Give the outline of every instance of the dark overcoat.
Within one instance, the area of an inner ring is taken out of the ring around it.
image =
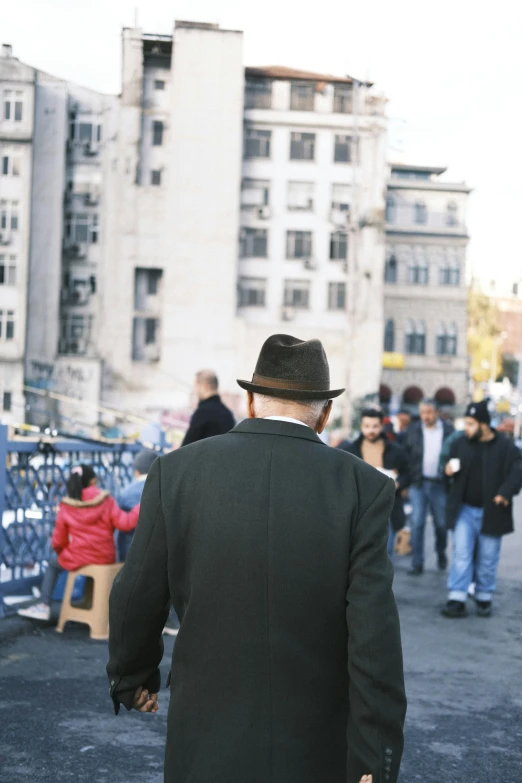
[[[110,660],[107,668],[115,707],[132,705],[132,693],[140,684],[154,693],[160,689],[159,664],[163,655],[162,632],[171,600],[181,621],[172,661],[165,769],[166,783],[358,783],[363,773],[373,773],[375,783],[396,783],[402,753],[405,700],[399,621],[392,590],[393,569],[387,555],[388,522],[395,495],[394,482],[352,455],[326,446],[310,428],[289,422],[256,419],[244,421],[228,434],[196,443],[156,460],[146,481],[138,526],[125,565],[116,578],[110,600]]]
[[[501,536],[514,531],[512,499],[519,493],[522,486],[522,456],[520,451],[511,440],[497,432],[493,441],[487,443],[482,465],[484,508],[482,531],[484,535]],[[461,462],[461,470],[451,478],[447,506],[447,524],[449,529],[454,529],[463,501],[467,480],[475,449],[478,444],[463,436],[454,441],[451,446],[449,458],[458,458]],[[507,506],[494,504],[493,499],[499,494],[510,502]]]
[[[383,434],[382,438],[385,443],[383,455],[383,469],[397,471],[397,481],[398,487],[395,494],[395,500],[390,519],[393,530],[397,532],[405,526],[406,520],[401,492],[408,488],[411,482],[409,468],[409,464],[405,450],[402,447],[390,442]],[[363,437],[362,435],[352,442],[344,441],[340,444],[340,448],[362,459],[362,449]]]
[[[210,437],[227,433],[235,426],[235,420],[233,414],[225,405],[222,401],[220,396],[217,394],[199,402],[198,406],[192,415],[188,429],[184,437],[182,446]]]

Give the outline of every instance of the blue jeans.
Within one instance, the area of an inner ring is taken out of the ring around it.
[[[453,534],[453,551],[451,567],[448,580],[449,600],[466,602],[470,585],[475,579],[475,598],[479,601],[491,601],[492,595],[496,587],[496,573],[500,555],[501,537],[485,535],[481,534],[484,510],[462,504]]]
[[[442,481],[423,480],[420,485],[409,487],[409,495],[412,506],[411,526],[412,530],[412,548],[413,552],[412,565],[415,569],[424,566],[424,538],[427,513],[430,508],[433,517],[435,532],[435,548],[439,558],[445,555],[447,541],[446,518],[446,508],[447,494]]]
[[[128,532],[118,531],[117,534],[117,540],[118,562],[125,562],[131,545],[134,534],[134,530]]]
[[[391,522],[389,524],[389,534],[387,546],[387,551],[390,558],[392,558],[394,552],[394,548],[395,540],[397,533],[393,528]]]

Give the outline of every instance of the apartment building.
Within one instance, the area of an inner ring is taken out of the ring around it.
[[[465,183],[453,183],[442,178],[447,169],[434,167],[392,164],[388,184],[386,211],[386,259],[385,263],[383,361],[381,396],[383,402],[393,402],[394,408],[401,404],[416,404],[423,396],[434,397],[442,404],[464,403],[469,393],[467,334],[466,248],[469,240],[466,224],[466,214],[470,189]]]

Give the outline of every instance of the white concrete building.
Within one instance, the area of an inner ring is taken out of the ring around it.
[[[333,385],[346,385],[350,393],[338,403],[338,412],[361,395],[377,391],[382,353],[385,182],[384,99],[372,94],[370,85],[343,78],[280,68],[243,69],[242,34],[210,24],[177,22],[172,36],[149,35],[138,29],[123,30],[122,96],[105,96],[68,83],[21,64],[6,49],[0,68],[5,107],[0,139],[6,170],[0,184],[12,249],[16,248],[16,286],[7,260],[0,295],[5,291],[5,329],[0,317],[0,381],[7,406],[18,405],[20,421],[23,412],[24,356],[26,385],[55,394],[52,399],[29,393],[29,420],[90,423],[115,419],[106,408],[135,413],[127,419],[135,431],[145,419],[168,423],[189,413],[193,374],[206,365],[218,371],[225,399],[241,414],[243,396],[234,379],[251,374],[259,348],[269,334],[283,331],[324,340],[331,363]],[[21,120],[18,94],[24,92]]]
[[[417,402],[421,396],[436,397],[440,403],[465,403],[469,391],[468,372],[467,325],[466,248],[469,238],[465,222],[470,188],[464,183],[453,183],[440,178],[447,171],[443,168],[392,164],[389,178],[386,211],[386,256],[384,298],[385,321],[383,366],[381,395],[386,402],[391,395],[397,405]]]

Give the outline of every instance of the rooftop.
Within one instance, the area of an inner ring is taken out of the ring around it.
[[[278,80],[305,81],[309,81],[344,84],[354,84],[358,81],[349,76],[343,77],[300,70],[283,66],[271,65],[273,66],[253,67],[246,67],[245,72],[246,78],[260,78]],[[367,86],[372,86],[372,83],[366,82],[359,82]]]

